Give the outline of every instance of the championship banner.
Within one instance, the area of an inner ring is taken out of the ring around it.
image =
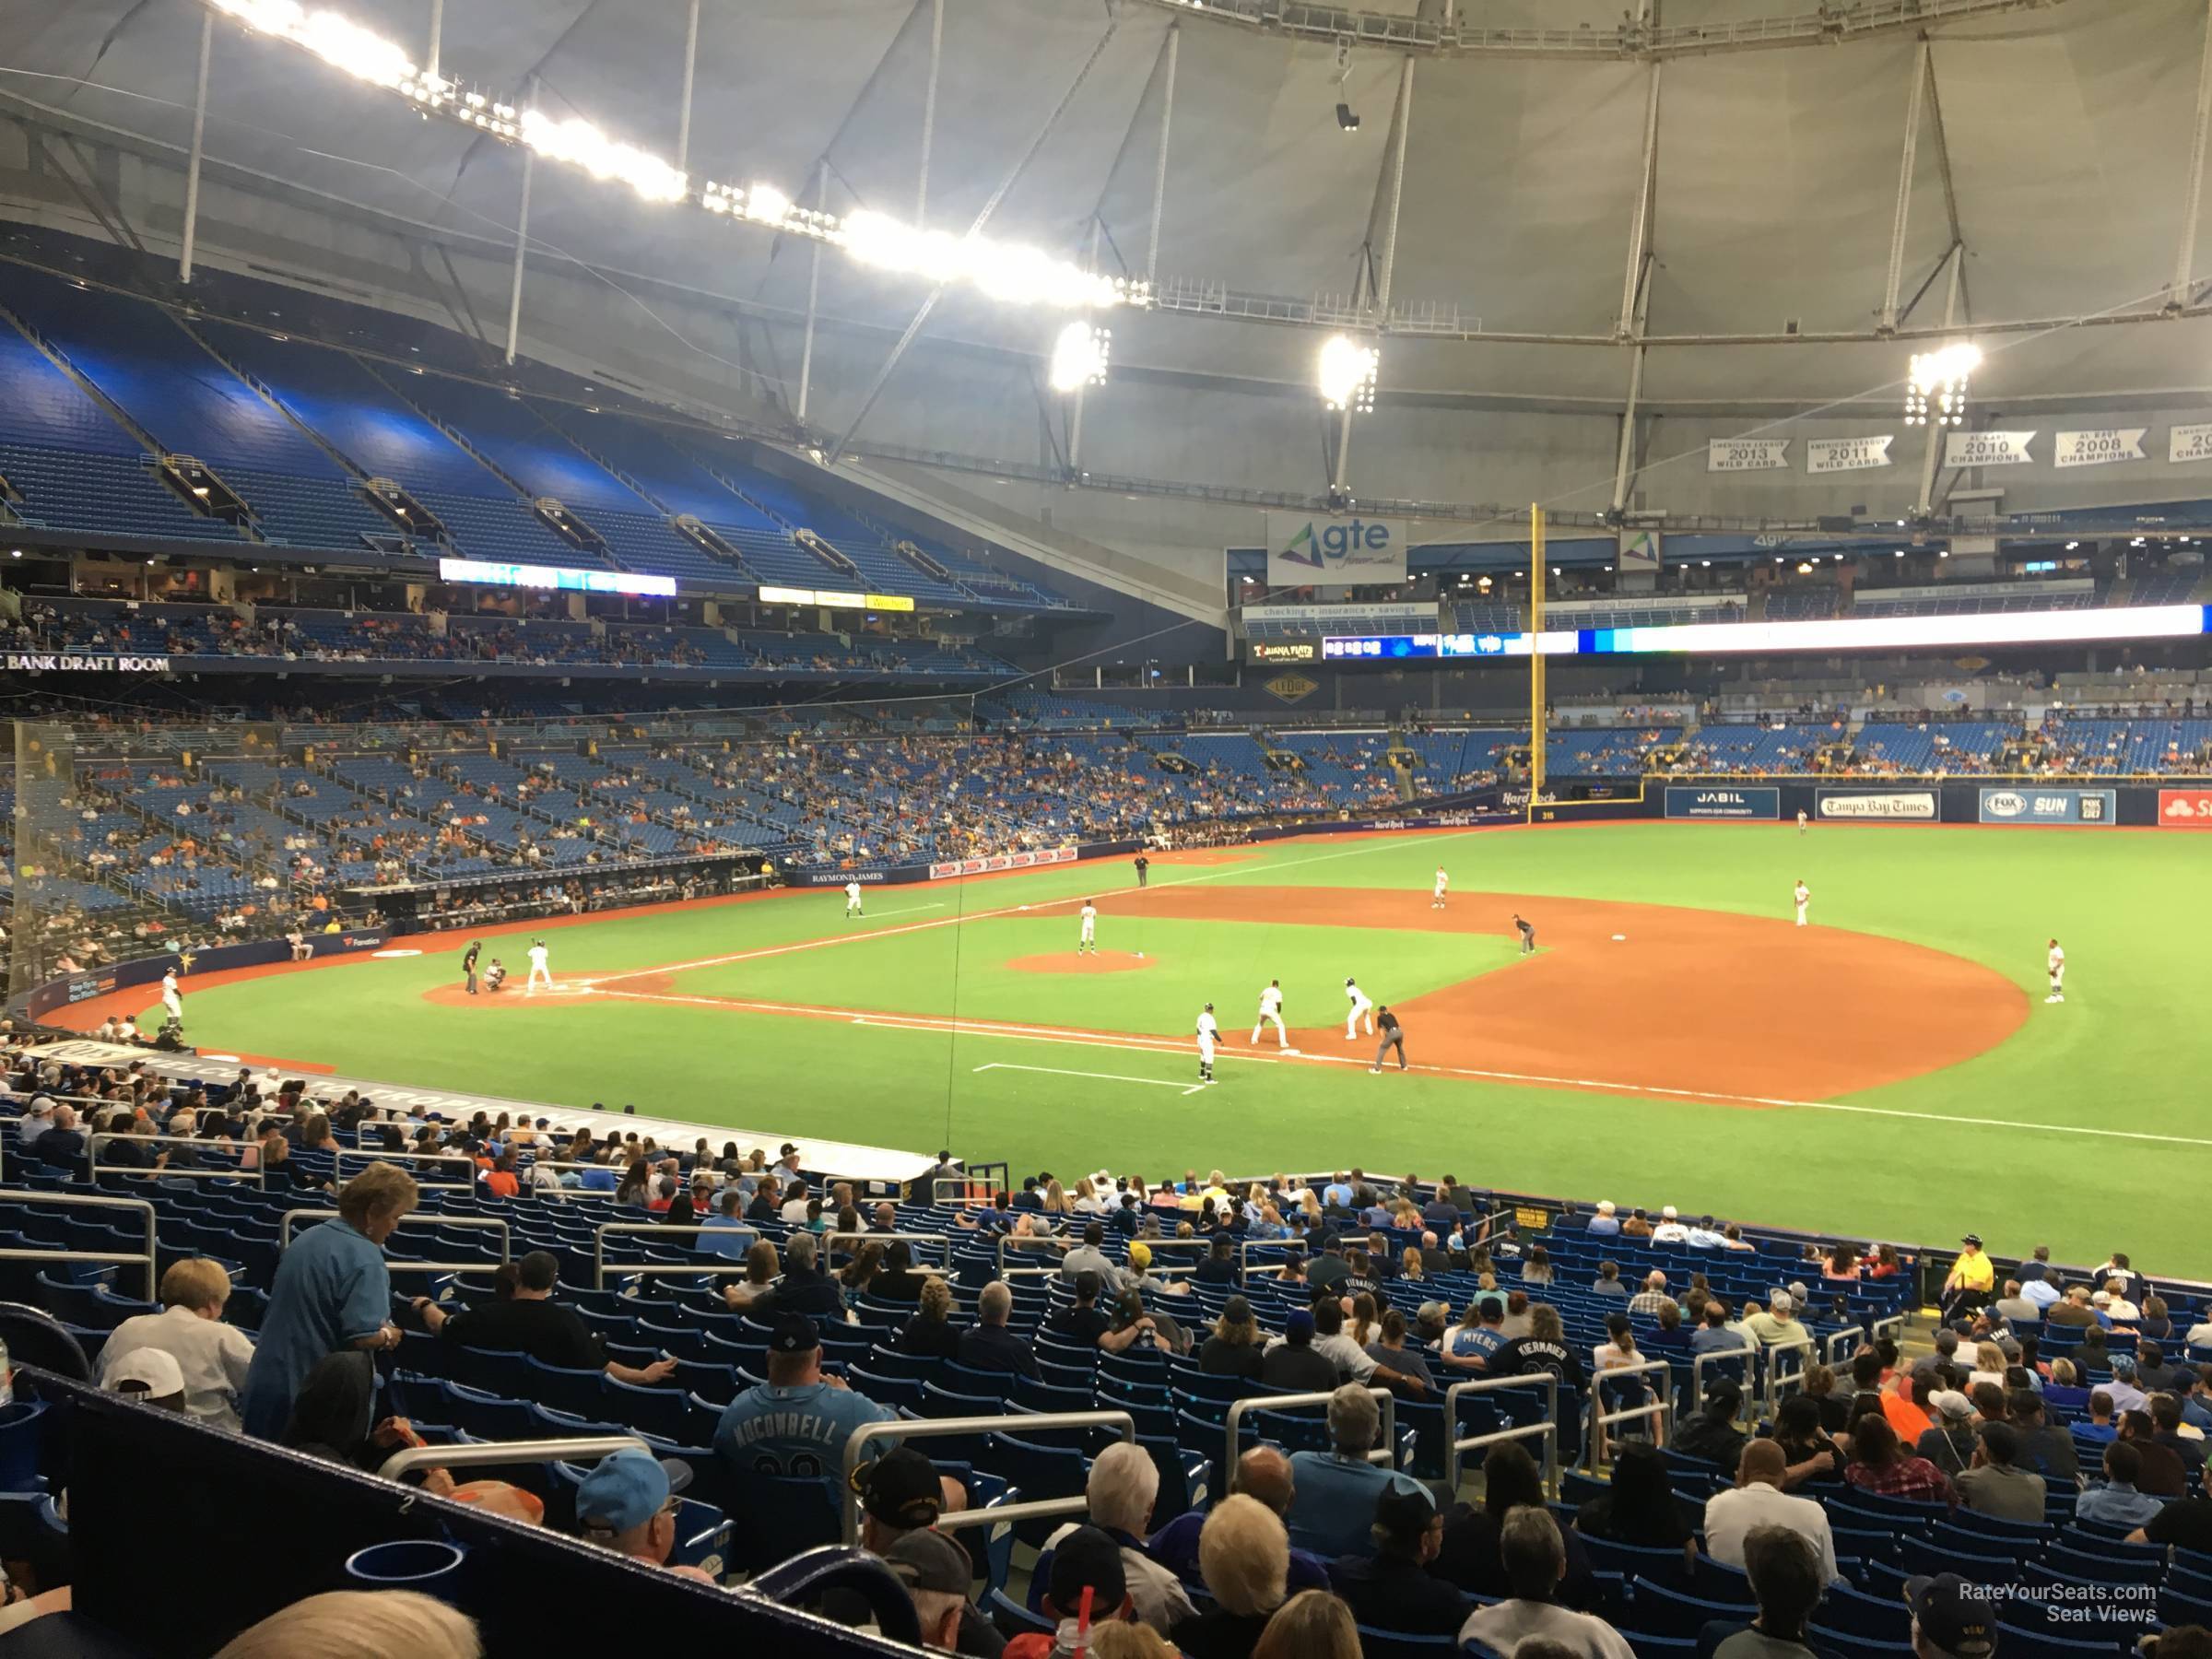
[[[1894,436],[1887,434],[1871,437],[1808,440],[1806,447],[1806,471],[1810,474],[1824,474],[1887,467],[1893,464],[1888,451]]]
[[[1943,464],[1946,467],[1958,468],[2032,464],[2028,447],[2037,432],[2028,431],[1956,431],[1947,434]]]
[[[2054,434],[2053,467],[2060,468],[2099,465],[2124,461],[2147,459],[2141,445],[2147,428],[2073,431],[2059,431]]]
[[[1355,517],[1349,518],[1270,513],[1266,579],[1270,587],[1296,587],[1330,584],[1373,585],[1405,582],[1411,526],[1408,521]]]
[[[1660,533],[1653,530],[1624,530],[1618,533],[1618,571],[1656,573],[1662,565],[1662,547]]]
[[[1739,472],[1767,470],[1787,470],[1790,465],[1787,453],[1792,439],[1740,438],[1711,440],[1708,445],[1708,473]]]
[[[2172,464],[2212,461],[2212,424],[2174,425],[2170,430],[2169,461]]]

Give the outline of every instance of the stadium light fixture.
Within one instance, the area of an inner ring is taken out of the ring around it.
[[[1111,332],[1080,318],[1065,324],[1056,337],[1049,365],[1049,382],[1054,391],[1069,394],[1089,385],[1102,383],[1106,377],[1111,347]]]
[[[623,182],[648,203],[692,205],[712,216],[747,222],[841,248],[858,263],[934,281],[965,283],[999,300],[1074,310],[1149,304],[1149,284],[1103,275],[1035,247],[982,237],[928,232],[872,210],[841,216],[800,207],[790,193],[769,182],[695,186],[688,173],[648,150],[613,136],[582,116],[561,119],[516,106],[415,64],[402,48],[335,10],[307,8],[294,0],[205,0],[218,12],[254,30],[307,50],[335,69],[401,96],[425,116],[438,116],[589,173],[596,179]]]
[[[1971,375],[1983,360],[1981,351],[1971,343],[1957,342],[1927,353],[1913,354],[1910,362],[1905,404],[1905,419],[1907,425],[1962,425]]]
[[[1379,367],[1379,350],[1371,346],[1362,346],[1342,334],[1330,336],[1322,347],[1318,360],[1318,385],[1326,405],[1333,409],[1363,413],[1371,412]]]

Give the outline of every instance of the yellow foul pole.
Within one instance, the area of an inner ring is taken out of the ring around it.
[[[1537,800],[1546,784],[1546,659],[1535,648],[1544,628],[1544,599],[1547,568],[1544,510],[1533,504],[1530,511],[1531,541],[1529,631],[1531,641],[1531,730],[1527,813],[1530,823],[1535,820]]]

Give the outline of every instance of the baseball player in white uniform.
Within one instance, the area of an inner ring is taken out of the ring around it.
[[[1195,1028],[1200,1082],[1210,1086],[1215,1083],[1214,1065],[1218,1030],[1213,1005],[1208,1001],[1198,1018]]]
[[[2049,993],[2046,998],[2046,1004],[2063,1003],[2065,999],[2063,985],[2065,963],[2065,952],[2056,939],[2053,937],[2049,942],[2047,963]]]
[[[182,1024],[182,1008],[177,971],[172,967],[166,971],[161,982],[160,999],[168,1018]]]
[[[1277,1032],[1278,1047],[1287,1047],[1287,1033],[1281,1012],[1283,997],[1278,980],[1274,980],[1259,994],[1258,1012],[1250,1040],[1255,1044],[1260,1041],[1264,1026],[1272,1023]]]
[[[1806,927],[1810,891],[1801,877],[1795,884],[1794,889],[1794,899],[1795,909],[1795,924],[1800,927]]]
[[[541,938],[534,938],[526,953],[530,965],[525,986],[525,994],[533,994],[541,981],[547,989],[551,990],[555,988],[549,971],[549,952]]]
[[[1348,977],[1345,982],[1348,1004],[1346,1041],[1355,1041],[1359,1033],[1359,1026],[1364,1016],[1367,1035],[1374,1035],[1373,1003],[1357,984],[1354,978]]]
[[[1808,823],[1808,813],[1801,807],[1796,813],[1796,824],[1802,837],[1806,831]]]
[[[1441,910],[1445,907],[1445,899],[1449,882],[1447,872],[1441,865],[1435,871],[1431,908]]]
[[[1086,898],[1080,911],[1080,930],[1078,947],[1078,956],[1087,953],[1096,956],[1095,930],[1097,912],[1093,900]]]
[[[845,916],[864,915],[862,886],[855,880],[849,880],[844,888],[846,899]]]

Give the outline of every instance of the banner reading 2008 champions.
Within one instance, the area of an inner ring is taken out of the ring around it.
[[[1270,587],[1387,584],[1405,582],[1412,525],[1405,520],[1271,512],[1266,515],[1269,534],[1266,579]]]

